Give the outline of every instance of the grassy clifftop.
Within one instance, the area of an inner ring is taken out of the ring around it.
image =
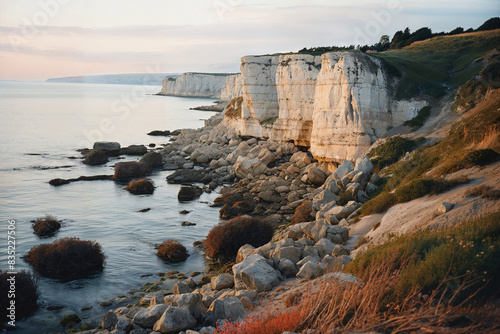
[[[372,55],[382,60],[387,66],[390,73],[402,78],[396,94],[396,98],[409,98],[422,93],[436,98],[442,97],[450,89],[455,89],[470,79],[482,69],[483,65],[481,61],[475,61],[483,56],[488,52],[496,48],[500,48],[500,29],[490,31],[467,33],[458,35],[437,37],[414,43],[402,49],[390,50]]]

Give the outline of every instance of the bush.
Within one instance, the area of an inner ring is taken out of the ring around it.
[[[24,271],[19,272],[16,274],[9,274],[0,270],[0,296],[1,294],[0,303],[2,321],[0,321],[0,326],[5,321],[11,321],[7,316],[10,311],[6,309],[10,306],[10,299],[8,296],[10,289],[10,281],[6,280],[15,275],[15,299],[16,303],[15,320],[19,320],[29,315],[38,308],[37,301],[39,294],[38,287],[38,283],[31,273]]]
[[[41,218],[37,218],[36,220],[32,221],[32,227],[34,231],[35,234],[39,236],[44,236],[51,235],[57,231],[61,226],[60,222],[57,218],[50,215],[46,215],[45,217]]]
[[[438,171],[438,175],[446,175],[464,169],[470,168],[476,166],[483,166],[487,165],[496,161],[500,158],[500,154],[495,151],[491,149],[481,149],[479,150],[466,151],[465,153],[442,166]]]
[[[182,244],[175,240],[167,240],[160,244],[157,251],[156,255],[165,260],[172,262],[180,262],[185,260],[188,256],[186,248]]]
[[[43,244],[32,247],[22,258],[29,263],[41,274],[48,277],[70,279],[85,277],[89,272],[103,269],[105,257],[102,251],[100,244],[95,241],[81,240],[75,237],[68,237],[55,240],[49,244]]]
[[[247,318],[244,322],[234,322],[236,323],[227,322],[223,325],[215,330],[212,334],[238,334],[242,333],[249,334],[279,334],[286,332],[294,331],[298,326],[302,320],[302,312],[297,309],[281,313],[269,312],[262,312],[262,315]]]
[[[360,216],[365,216],[386,211],[393,206],[399,203],[404,203],[428,195],[434,195],[439,194],[462,184],[469,182],[468,178],[459,178],[448,180],[442,178],[440,179],[419,179],[413,180],[408,183],[397,188],[395,192],[382,192],[362,205],[360,211]]]
[[[367,277],[370,266],[380,266],[390,261],[395,261],[397,268],[401,270],[395,291],[401,296],[413,290],[419,290],[423,293],[431,293],[433,289],[443,289],[447,286],[449,292],[454,293],[457,287],[466,282],[475,282],[463,290],[456,298],[462,300],[476,293],[478,289],[482,288],[482,293],[477,295],[477,299],[494,298],[500,291],[500,223],[500,212],[471,221],[464,222],[454,227],[441,230],[423,230],[410,235],[396,237],[382,245],[372,248],[354,259],[351,263],[346,266],[346,271],[363,278]],[[448,285],[442,286],[442,282],[449,279],[453,279]]]
[[[265,244],[271,240],[273,233],[273,229],[269,224],[265,223],[258,219],[246,216],[239,216],[226,222],[222,222],[212,228],[208,234],[204,244],[206,253],[209,257],[221,260],[234,260],[240,247],[246,244],[249,244],[255,247],[259,247]]]
[[[427,107],[423,107],[418,113],[417,116],[410,120],[405,122],[404,124],[405,126],[416,127],[422,127],[426,121],[430,116],[432,107],[430,106],[425,106]]]
[[[151,194],[153,193],[155,189],[154,185],[150,179],[149,179],[143,178],[145,179],[134,180],[130,181],[129,185],[123,188],[134,194]]]
[[[310,201],[304,201],[301,205],[296,208],[294,214],[292,218],[292,224],[295,224],[305,222],[313,221],[315,219],[314,218],[311,213],[312,213],[312,202]]]
[[[499,190],[495,190],[485,185],[480,185],[469,189],[465,192],[465,196],[481,196],[482,198],[493,199],[499,199],[500,197],[500,192]]]
[[[371,161],[374,166],[374,172],[378,172],[385,167],[392,164],[396,162],[406,153],[411,151],[416,148],[418,144],[417,140],[412,140],[397,136],[393,136],[384,143],[377,147],[371,150],[367,155],[368,157],[372,158]]]

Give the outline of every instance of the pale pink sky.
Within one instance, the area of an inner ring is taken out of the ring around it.
[[[458,1],[454,0],[421,0],[417,1],[399,0],[378,1],[352,0],[347,6],[345,1],[319,0],[277,0],[273,1],[251,0],[104,0],[0,0],[0,79],[19,80],[44,80],[51,77],[121,73],[144,73],[154,69],[158,72],[167,73],[191,71],[220,72],[239,72],[240,57],[244,55],[296,51],[304,47],[376,43],[382,34],[392,35],[408,26],[413,31],[425,25],[436,32],[453,30],[456,26],[476,28],[488,18],[500,15],[499,0]]]

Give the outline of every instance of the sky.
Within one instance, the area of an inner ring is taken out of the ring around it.
[[[85,0],[0,0],[0,80],[43,80],[54,77],[106,74],[137,73],[228,72],[239,72],[240,60],[243,55],[297,51],[304,47],[376,44],[384,33],[392,37],[395,32],[408,27],[413,31],[424,26],[431,28],[433,32],[449,31],[457,27],[476,28],[491,17],[500,16],[500,0],[387,0],[383,1],[363,0],[338,1],[332,0]]]

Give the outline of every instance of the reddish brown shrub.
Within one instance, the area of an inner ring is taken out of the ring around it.
[[[134,194],[151,194],[154,192],[155,188],[153,183],[150,179],[144,178],[145,179],[131,180],[128,186],[124,187],[124,189]]]
[[[0,323],[0,328],[2,323],[5,321],[10,321],[11,319],[7,317],[10,313],[9,307],[11,307],[10,300],[15,300],[15,320],[19,320],[27,316],[37,309],[37,300],[39,295],[38,288],[38,283],[31,273],[24,271],[19,272],[16,274],[9,274],[0,270],[0,297],[0,305],[2,321]],[[15,282],[15,299],[8,297],[11,285],[11,282]]]
[[[280,334],[286,331],[294,331],[298,326],[302,320],[302,312],[297,309],[282,313],[266,312],[262,312],[262,314],[255,317],[251,317],[242,322],[237,322],[233,323],[229,322],[218,328],[212,334],[239,334],[243,333],[248,334]]]
[[[89,272],[97,270],[102,270],[104,264],[105,256],[102,251],[100,244],[95,241],[81,240],[75,237],[68,237],[55,240],[49,244],[43,244],[32,247],[22,258],[29,263],[41,274],[48,277],[52,277],[70,279],[80,278],[86,276]]]
[[[292,223],[295,224],[304,222],[308,222],[314,220],[314,217],[311,215],[312,211],[312,202],[310,201],[304,201],[300,206],[296,208],[295,212],[292,218]]]
[[[224,260],[234,260],[240,247],[246,244],[249,244],[255,247],[259,247],[265,244],[271,240],[273,233],[273,229],[269,224],[265,223],[258,219],[246,216],[239,216],[226,222],[222,222],[212,228],[207,236],[204,244],[206,253],[209,257]]]
[[[175,240],[167,240],[160,244],[157,251],[156,255],[165,260],[172,262],[180,262],[185,260],[188,256],[186,248],[182,244]]]
[[[37,218],[36,220],[32,221],[33,225],[32,226],[33,229],[35,234],[39,236],[45,236],[50,235],[57,231],[61,226],[60,221],[56,218],[50,215],[46,215],[45,217],[41,218]]]

